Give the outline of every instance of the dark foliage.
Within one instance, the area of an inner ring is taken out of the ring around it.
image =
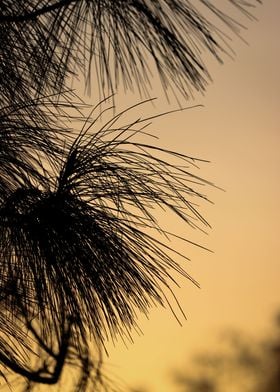
[[[169,304],[168,293],[172,296],[172,284],[176,284],[174,271],[196,283],[174,259],[178,257],[187,258],[168,246],[168,240],[172,235],[162,229],[156,218],[157,209],[168,210],[193,227],[207,224],[197,210],[197,201],[207,198],[199,191],[207,182],[189,172],[196,161],[183,155],[137,141],[137,135],[143,135],[146,124],[143,119],[121,126],[119,122],[121,115],[116,115],[96,131],[103,108],[96,105],[100,114],[85,121],[78,136],[72,129],[83,115],[81,111],[82,103],[74,105],[76,98],[73,93],[66,93],[69,78],[82,70],[89,83],[92,68],[101,96],[113,90],[121,83],[130,89],[135,85],[144,92],[150,81],[148,62],[152,59],[165,87],[169,87],[187,96],[191,87],[203,91],[208,73],[200,57],[200,50],[207,48],[216,58],[223,49],[223,39],[218,29],[186,0],[166,1],[94,1],[90,0],[24,1],[4,0],[0,6],[0,292],[0,346],[1,374],[8,383],[9,373],[20,375],[26,382],[27,391],[37,383],[52,385],[60,381],[63,368],[68,365],[77,367],[78,379],[72,382],[76,391],[84,391],[90,382],[94,390],[107,390],[100,367],[102,362],[101,352],[107,340],[117,335],[128,336],[136,323],[136,311],[147,313],[152,304]],[[201,5],[235,32],[238,25],[207,1],[200,0]],[[246,1],[228,0],[244,13],[250,4]],[[90,347],[97,353],[94,359]]]
[[[0,200],[2,200],[21,186],[30,186],[35,182],[45,183],[47,187],[47,178],[51,175],[48,171],[46,164],[47,161],[50,168],[59,165],[62,152],[62,144],[68,143],[69,135],[65,130],[62,122],[63,118],[72,119],[67,112],[67,108],[74,108],[74,104],[69,101],[71,94],[64,94],[64,98],[60,96],[60,103],[47,97],[35,100],[28,100],[23,104],[15,103],[11,106],[5,106],[1,109],[0,118],[0,163],[1,167],[0,188]],[[58,126],[57,118],[61,118],[61,124]]]
[[[163,286],[172,294],[169,284],[173,279],[172,271],[176,271],[194,282],[189,276],[174,260],[172,253],[179,255],[154,233],[169,236],[159,226],[153,215],[153,208],[158,207],[171,211],[191,225],[207,224],[195,208],[196,199],[206,199],[196,188],[206,183],[189,172],[189,166],[194,166],[195,160],[180,154],[137,142],[133,139],[141,130],[143,119],[123,126],[118,125],[119,115],[114,117],[96,132],[91,132],[91,125],[85,124],[84,129],[71,145],[70,150],[66,147],[59,165],[53,168],[53,177],[34,177],[34,181],[25,181],[23,176],[17,188],[3,193],[0,211],[0,243],[3,317],[7,317],[10,323],[9,332],[15,341],[19,340],[18,322],[22,323],[44,351],[62,365],[66,359],[68,345],[73,345],[76,353],[89,359],[87,348],[89,337],[100,350],[108,338],[117,334],[128,335],[135,324],[136,308],[146,314],[151,304],[163,304],[167,299]],[[22,364],[10,346],[3,343],[0,355],[4,364],[30,380],[45,383],[50,382],[50,377],[43,376],[47,369],[42,368],[33,378],[30,368],[30,354]],[[28,343],[29,337],[21,340],[22,351],[33,351],[33,345]],[[57,381],[61,369],[54,367],[52,382]],[[177,159],[173,165],[167,161],[170,156]],[[33,321],[36,326],[31,330]]]
[[[203,53],[205,49],[221,62],[221,54],[227,50],[228,37],[217,26],[221,22],[225,32],[230,31],[238,35],[242,26],[209,0],[199,0],[196,5],[187,0],[164,0],[160,1],[142,0],[39,0],[19,1],[8,0],[1,2],[0,15],[0,30],[1,34],[0,51],[0,83],[3,97],[10,102],[15,96],[24,99],[29,98],[31,94],[62,91],[67,77],[82,71],[89,82],[91,70],[93,70],[95,91],[99,88],[101,95],[107,95],[116,90],[120,82],[126,88],[132,89],[136,85],[141,92],[148,92],[152,76],[150,65],[152,60],[152,71],[156,69],[166,90],[169,86],[176,96],[178,92],[185,96],[191,94],[192,89],[202,91],[210,77],[203,60]],[[226,0],[224,5],[230,4],[250,18],[250,7],[261,1],[257,0]]]

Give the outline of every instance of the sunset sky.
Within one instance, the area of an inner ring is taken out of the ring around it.
[[[120,380],[134,387],[146,386],[152,392],[171,392],[172,388],[168,382],[172,368],[184,368],[184,364],[196,351],[207,350],[215,345],[219,331],[229,327],[237,328],[257,336],[267,330],[273,314],[279,307],[280,245],[279,237],[280,227],[280,183],[279,179],[280,159],[280,124],[279,120],[280,104],[280,53],[279,28],[280,0],[263,0],[264,4],[253,11],[259,21],[245,23],[249,28],[241,34],[248,44],[235,37],[231,44],[236,53],[235,61],[227,57],[223,66],[209,61],[213,83],[209,85],[204,97],[196,93],[194,101],[182,102],[183,106],[203,103],[204,107],[169,115],[153,121],[151,128],[160,139],[158,145],[211,161],[211,163],[200,165],[199,175],[212,181],[226,192],[210,188],[204,190],[215,204],[204,204],[201,210],[213,228],[207,234],[194,233],[188,228],[175,222],[173,229],[178,233],[211,249],[212,253],[178,244],[174,245],[192,258],[191,263],[184,266],[201,285],[201,289],[197,289],[184,279],[178,278],[181,288],[176,288],[175,293],[187,317],[181,327],[168,309],[151,309],[149,321],[140,317],[138,321],[144,335],[133,334],[134,344],[124,345],[120,340],[115,347],[109,347],[110,357],[106,361],[106,369],[113,379]],[[158,113],[177,108],[176,102],[167,103],[163,98],[159,98],[154,107],[150,107],[150,113]],[[122,108],[133,102],[133,96],[124,95],[118,98],[118,104]],[[155,79],[154,96],[163,94]],[[166,218],[163,213],[162,222],[164,226]]]
[[[125,114],[130,120],[153,118],[147,132],[157,138],[141,134],[142,142],[200,159],[198,166],[189,170],[196,175],[210,182],[201,191],[209,198],[209,202],[203,200],[197,208],[211,226],[204,231],[195,230],[169,213],[160,209],[159,224],[164,229],[201,246],[195,246],[174,237],[168,245],[191,260],[176,259],[195,281],[199,282],[200,289],[179,274],[173,275],[178,285],[171,286],[174,295],[167,293],[172,308],[151,308],[148,319],[140,313],[138,319],[139,331],[132,331],[132,342],[124,338],[107,344],[108,356],[104,356],[104,372],[122,392],[153,392],[179,392],[172,381],[173,371],[186,369],[194,354],[219,349],[221,331],[235,329],[257,338],[265,335],[270,330],[272,318],[280,308],[279,286],[280,278],[280,48],[280,0],[263,0],[263,4],[251,9],[256,20],[251,20],[239,14],[238,20],[245,26],[240,37],[231,34],[230,46],[234,52],[223,55],[224,64],[220,64],[205,51],[203,58],[212,78],[204,94],[194,92],[194,97],[187,100],[178,95],[179,102],[172,96],[167,100],[157,74],[152,80],[150,95],[157,100],[137,106],[146,97],[141,97],[137,91],[123,92],[121,86],[112,100],[115,104],[115,114],[135,105],[134,109]],[[70,391],[75,371],[69,366],[61,379],[61,391]],[[66,167],[76,164],[80,150],[73,147],[69,161],[61,175],[62,179],[69,177]],[[84,96],[89,112],[99,102],[97,89],[89,96]],[[78,96],[86,91],[83,78],[72,83]],[[110,113],[105,110],[98,120],[86,123],[94,127]],[[230,3],[225,0],[211,0],[218,7]],[[15,392],[21,390],[23,383],[15,378]],[[48,386],[39,386],[38,391],[57,391]],[[69,123],[69,128],[82,124],[76,119]],[[0,391],[10,391],[10,386],[6,383]],[[72,332],[72,319],[66,314]],[[117,276],[120,264],[116,264]],[[89,154],[84,156],[90,163]],[[232,7],[226,10],[231,15]],[[94,320],[96,313],[90,312]],[[132,291],[126,290],[128,297]],[[194,4],[202,3],[190,0]],[[75,290],[80,288],[78,283]]]

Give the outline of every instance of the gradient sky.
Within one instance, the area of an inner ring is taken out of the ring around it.
[[[264,4],[254,11],[258,22],[247,22],[248,30],[242,34],[249,45],[235,38],[232,45],[237,55],[234,61],[226,58],[223,67],[210,61],[210,69],[213,80],[203,98],[197,94],[194,101],[187,102],[185,106],[202,103],[204,107],[173,114],[154,121],[152,128],[160,138],[159,145],[197,157],[211,160],[210,164],[202,164],[199,174],[225,189],[225,193],[214,189],[205,190],[215,205],[202,205],[202,211],[213,227],[208,236],[198,233],[193,233],[183,225],[173,224],[179,234],[209,247],[215,253],[208,253],[199,249],[176,246],[192,258],[192,262],[185,267],[201,285],[200,291],[187,281],[179,279],[180,287],[175,292],[187,316],[181,328],[168,309],[152,309],[149,320],[139,317],[139,324],[143,332],[142,336],[134,334],[134,344],[126,347],[120,340],[114,348],[109,347],[110,355],[106,367],[114,379],[120,379],[132,386],[147,386],[151,392],[171,392],[172,388],[168,383],[170,369],[182,368],[193,353],[210,348],[215,343],[218,332],[226,327],[234,327],[256,335],[265,331],[275,310],[279,308],[280,244],[279,238],[280,226],[280,183],[279,179],[280,159],[280,81],[279,0],[264,0]],[[150,113],[160,112],[176,108],[176,103],[168,105],[164,100],[159,99]],[[123,96],[119,102],[119,106],[131,104],[133,97]],[[161,91],[155,87],[154,96],[160,95]],[[162,216],[163,225],[167,218]]]
[[[213,182],[226,192],[209,188],[204,190],[215,204],[203,204],[200,210],[212,226],[207,235],[193,230],[163,214],[161,223],[181,236],[197,242],[211,249],[213,253],[175,242],[171,245],[191,258],[191,262],[183,266],[201,284],[201,290],[182,278],[178,277],[179,288],[174,291],[187,317],[181,327],[168,309],[159,308],[151,310],[149,320],[139,316],[139,325],[143,334],[133,333],[134,344],[125,344],[120,340],[114,345],[108,345],[109,358],[105,358],[105,373],[121,386],[147,387],[150,392],[174,392],[169,382],[172,369],[182,369],[194,353],[207,350],[215,345],[220,331],[229,327],[237,328],[256,336],[268,330],[273,313],[279,308],[280,244],[279,238],[280,226],[280,120],[280,47],[279,32],[280,0],[263,0],[264,4],[253,11],[258,20],[254,22],[247,21],[248,30],[241,35],[248,43],[247,45],[236,37],[231,44],[236,53],[235,61],[226,57],[223,67],[210,59],[206,60],[213,79],[204,96],[196,95],[194,100],[182,103],[182,107],[202,103],[202,107],[172,114],[154,120],[150,131],[160,138],[157,145],[189,155],[211,161],[200,165],[199,175]],[[160,97],[153,106],[146,105],[143,109],[145,117],[178,108],[176,102],[168,103]],[[140,101],[137,95],[117,94],[116,99],[118,111]],[[153,96],[162,96],[162,90],[155,77]],[[220,0],[214,3],[224,3]]]

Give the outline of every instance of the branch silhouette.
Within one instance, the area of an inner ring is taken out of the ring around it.
[[[106,98],[97,104],[88,119],[83,113],[87,106],[68,89],[69,81],[82,71],[88,82],[92,73],[101,96],[106,96],[121,85],[148,93],[151,77],[149,65],[151,61],[166,90],[170,89],[187,97],[193,89],[203,91],[209,74],[199,54],[204,48],[220,61],[225,43],[220,30],[189,1],[102,0],[18,1],[7,0],[0,4],[0,294],[0,358],[5,382],[10,373],[20,375],[26,382],[28,391],[36,384],[59,384],[64,368],[69,366],[77,369],[80,378],[72,384],[76,391],[85,391],[89,384],[97,391],[107,389],[107,379],[101,371],[102,352],[108,340],[120,335],[129,337],[136,325],[137,311],[147,314],[151,305],[170,305],[177,273],[198,285],[180,265],[179,260],[188,259],[167,243],[175,235],[163,229],[156,216],[156,210],[168,211],[193,228],[209,227],[196,205],[207,198],[202,191],[203,187],[213,185],[192,173],[199,160],[140,141],[151,118],[122,123],[126,111],[113,116],[99,127],[100,119],[109,111]],[[199,4],[234,33],[239,33],[239,25],[209,1],[200,0]],[[248,7],[259,1],[229,0],[237,9],[249,16]],[[82,129],[75,131],[77,121]]]
[[[173,293],[170,282],[175,282],[172,271],[177,272],[197,284],[174,260],[174,256],[185,258],[166,244],[165,240],[169,235],[159,225],[152,212],[157,207],[169,210],[190,225],[196,227],[208,224],[195,207],[195,199],[208,200],[198,188],[210,184],[190,172],[196,160],[181,154],[139,142],[135,139],[143,134],[146,123],[141,119],[121,125],[122,114],[117,114],[107,121],[104,126],[96,130],[100,113],[96,116],[86,121],[80,134],[63,144],[59,137],[56,151],[48,142],[45,148],[54,162],[51,172],[26,169],[26,174],[16,181],[7,168],[6,188],[1,191],[0,220],[1,285],[3,314],[11,323],[11,334],[16,339],[13,324],[21,323],[26,334],[26,340],[22,345],[29,359],[35,344],[27,336],[32,335],[37,347],[52,361],[52,371],[43,364],[29,370],[31,359],[21,361],[10,346],[0,349],[0,357],[4,366],[33,382],[53,384],[59,380],[70,344],[77,358],[91,339],[100,351],[109,337],[128,335],[136,325],[136,309],[146,314],[153,303],[163,305]],[[65,320],[74,320],[69,328],[65,328]],[[21,135],[7,134],[11,141]],[[25,157],[25,150],[19,152],[19,157]],[[37,327],[33,328],[32,319],[35,319]],[[168,163],[171,156],[175,163]],[[40,149],[43,155],[45,143]],[[17,145],[12,143],[14,153]],[[27,143],[27,148],[32,141],[32,137]],[[24,132],[28,132],[30,128],[23,128]],[[89,360],[89,353],[83,356]],[[54,129],[62,129],[59,124]],[[44,168],[43,158],[40,166]]]
[[[36,19],[38,17],[50,12],[54,11],[58,9],[60,10],[70,4],[79,0],[61,0],[56,3],[52,4],[47,4],[37,9],[36,5],[32,10],[28,11],[24,11],[19,14],[12,14],[10,15],[0,14],[0,23],[11,22],[25,22]]]
[[[69,77],[83,72],[88,83],[93,73],[95,90],[99,90],[102,97],[107,96],[116,91],[120,85],[133,90],[136,85],[140,92],[149,95],[153,71],[157,71],[166,92],[186,97],[192,95],[192,90],[203,91],[211,78],[201,55],[205,50],[221,62],[224,54],[228,49],[228,31],[234,34],[240,34],[241,25],[210,1],[200,0],[196,7],[192,2],[185,0],[163,0],[156,2],[141,0],[101,0],[23,1],[16,2],[8,0],[0,11],[0,28],[3,32],[0,47],[0,58],[6,59],[5,50],[9,50],[9,62],[1,61],[0,75],[10,75],[9,80],[12,86],[0,80],[6,90],[6,94],[13,96],[21,91],[21,97],[30,96],[30,87],[35,93],[62,91]],[[240,12],[251,18],[250,8],[260,0],[227,0]],[[224,27],[225,35],[217,26],[221,22]]]

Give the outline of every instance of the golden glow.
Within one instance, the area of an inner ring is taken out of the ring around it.
[[[215,204],[204,204],[201,210],[213,228],[207,236],[198,232],[193,232],[182,224],[170,221],[163,214],[161,222],[168,225],[180,235],[198,242],[215,252],[211,253],[176,242],[177,249],[191,257],[192,261],[186,265],[186,270],[202,285],[199,290],[189,282],[179,277],[178,281],[181,287],[175,289],[175,293],[187,317],[179,326],[169,309],[152,309],[148,321],[139,315],[139,325],[144,335],[133,334],[134,344],[127,343],[127,348],[120,339],[115,345],[108,345],[109,358],[105,360],[104,372],[121,386],[146,387],[149,392],[172,392],[172,384],[168,383],[172,369],[181,368],[192,354],[207,349],[216,343],[217,334],[222,328],[233,327],[240,328],[254,334],[260,333],[266,326],[272,314],[279,305],[280,247],[280,177],[280,53],[279,28],[280,0],[265,0],[254,13],[260,21],[247,24],[249,29],[241,34],[250,45],[245,44],[236,37],[231,44],[237,54],[235,61],[225,58],[225,64],[221,66],[209,60],[213,83],[208,88],[204,97],[195,94],[195,101],[190,101],[181,105],[203,104],[204,108],[198,108],[164,116],[153,121],[149,131],[160,138],[158,145],[212,162],[201,164],[199,175],[210,180],[225,190],[225,192],[209,188],[204,191]],[[160,97],[153,106],[146,105],[141,113],[143,117],[178,108],[175,101],[169,105]],[[118,94],[116,100],[118,111],[140,101],[138,95]],[[162,89],[155,81],[154,96],[162,96]],[[91,100],[95,104],[98,98],[93,95]]]
[[[213,181],[227,191],[208,190],[208,195],[216,204],[203,206],[206,217],[213,227],[209,236],[190,232],[180,225],[180,234],[196,240],[213,250],[214,254],[184,247],[193,260],[186,268],[201,284],[201,290],[192,287],[190,283],[179,278],[181,289],[176,289],[176,294],[188,318],[181,328],[168,310],[159,309],[151,311],[150,320],[138,319],[144,336],[135,336],[135,343],[125,348],[122,342],[117,343],[116,348],[111,348],[107,368],[112,377],[120,378],[131,386],[148,386],[152,392],[171,392],[172,386],[168,382],[170,369],[183,366],[186,359],[199,350],[208,349],[215,341],[216,335],[222,328],[235,327],[257,334],[264,328],[279,304],[280,248],[279,234],[280,230],[280,183],[279,179],[280,159],[280,120],[279,116],[280,102],[280,59],[279,24],[280,4],[278,0],[265,1],[255,13],[260,21],[249,24],[248,29],[243,35],[249,45],[235,39],[232,45],[237,54],[235,61],[226,60],[224,66],[212,65],[211,69],[214,82],[209,87],[204,97],[196,96],[195,101],[188,104],[202,103],[205,107],[171,115],[154,121],[151,130],[157,130],[160,145],[194,156],[204,158],[213,163],[201,165],[200,175]],[[153,111],[160,112],[176,107],[168,105],[159,98]],[[125,96],[120,100],[120,106],[126,106],[133,98]]]

